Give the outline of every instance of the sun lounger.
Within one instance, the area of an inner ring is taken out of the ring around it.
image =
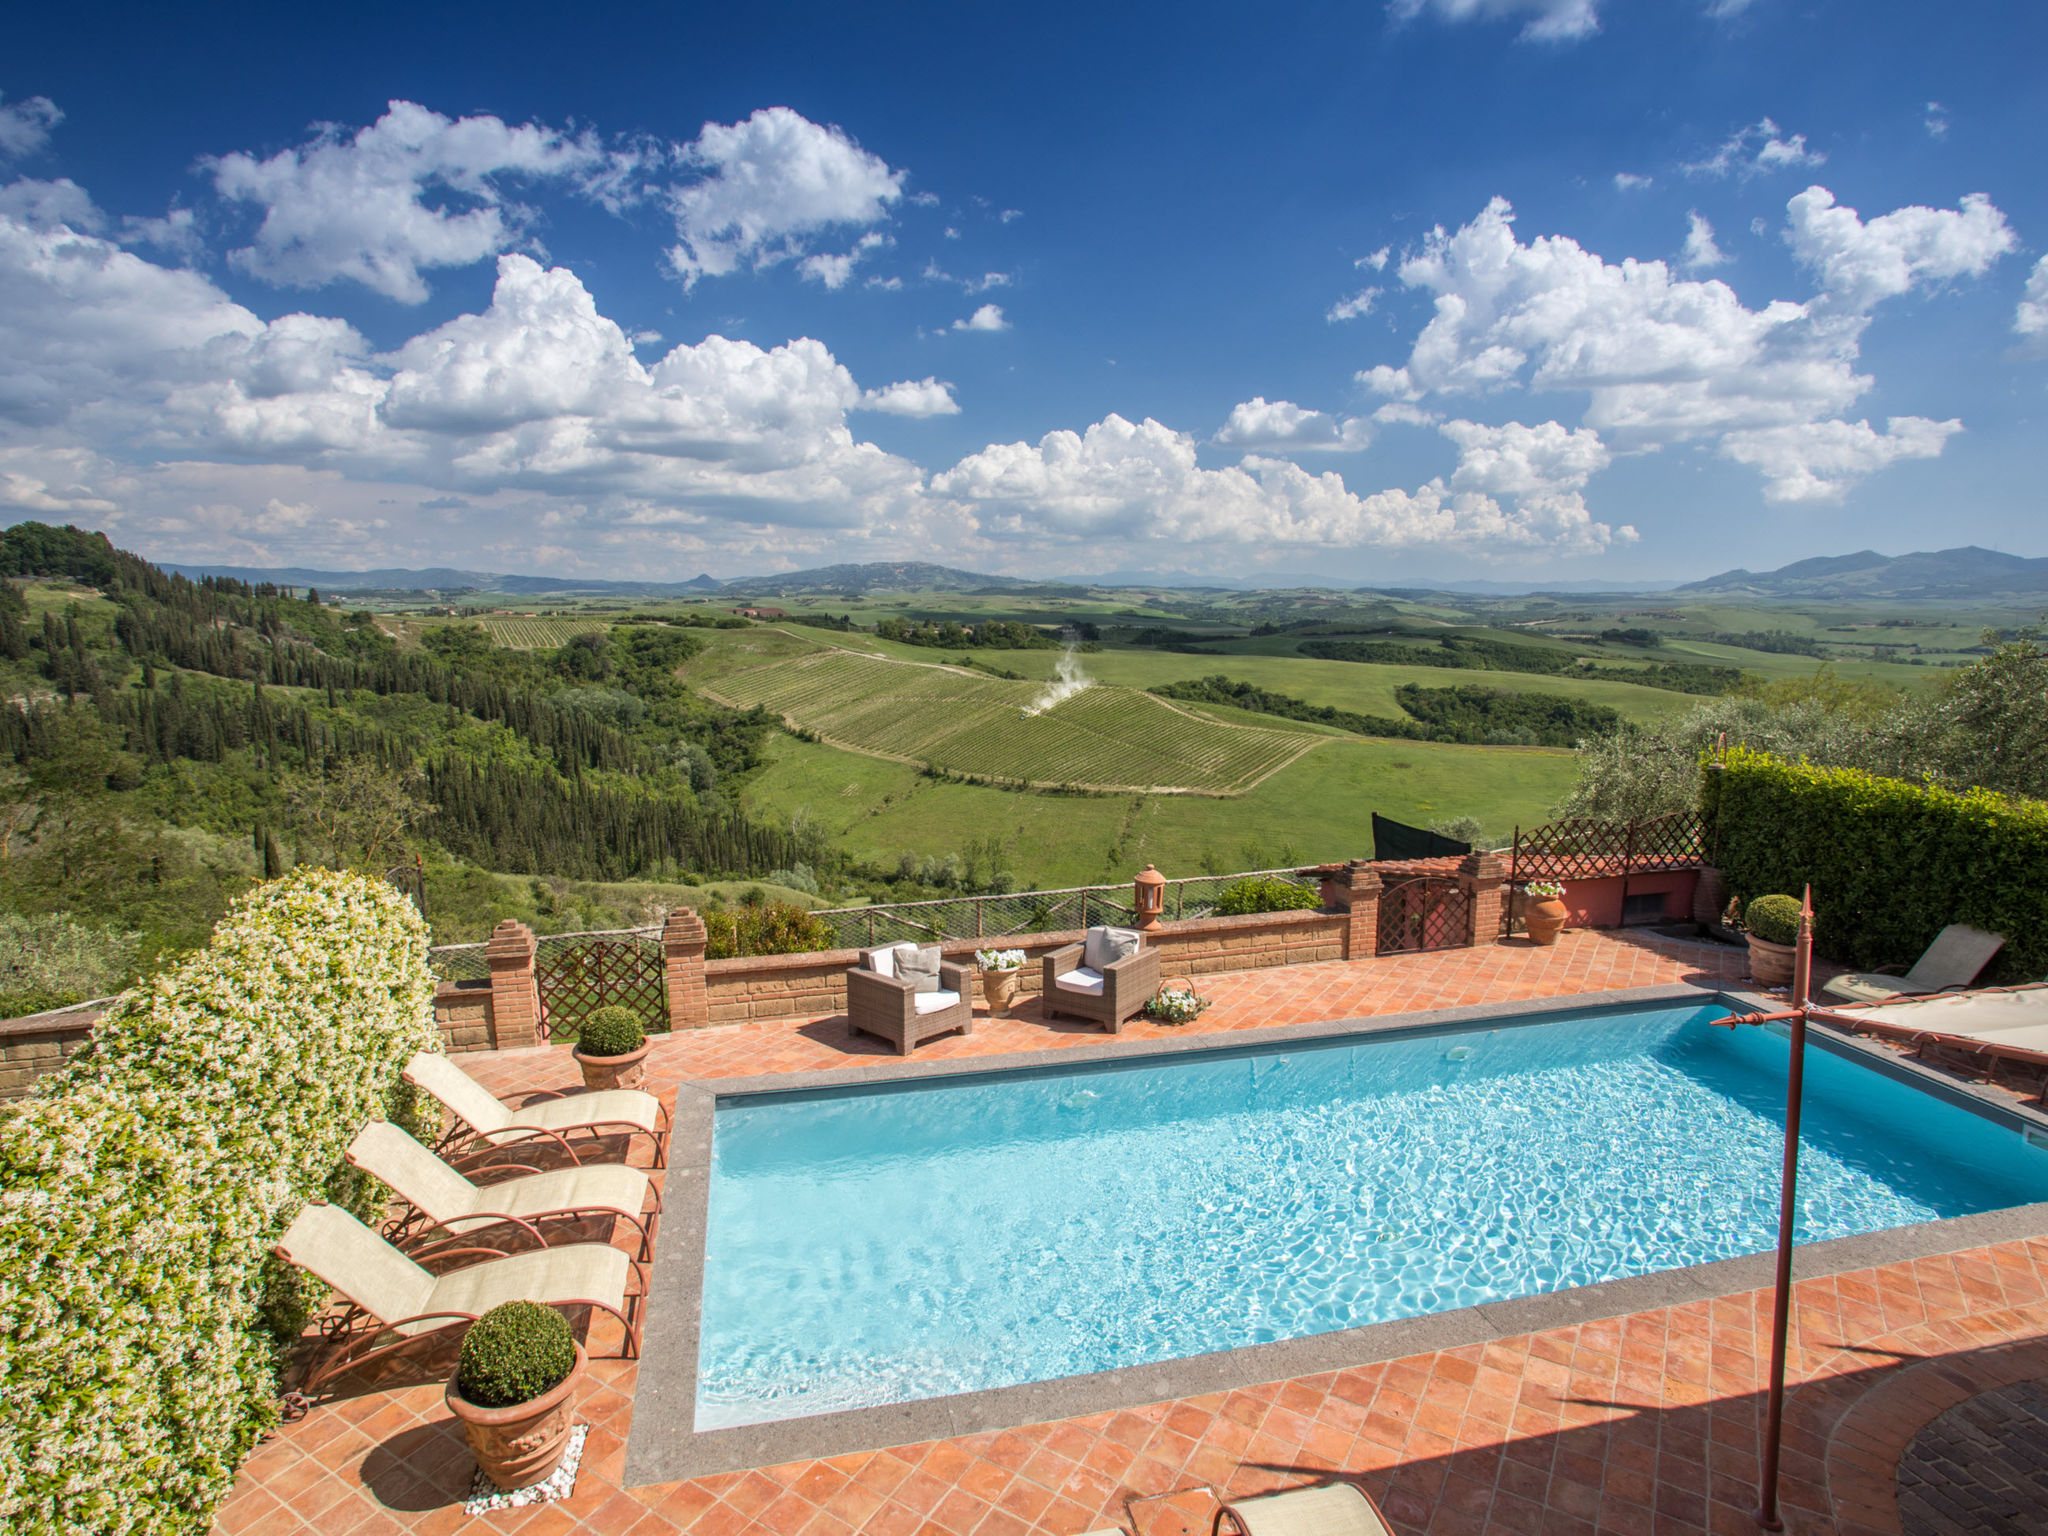
[[[1232,1532],[1239,1536],[1392,1536],[1391,1528],[1372,1499],[1352,1484],[1341,1482],[1223,1503],[1212,1524],[1212,1536]]]
[[[1949,1063],[1982,1072],[1997,1083],[2001,1068],[2032,1078],[2043,1101],[2048,1103],[2048,982],[2013,987],[1961,992],[1868,1005],[1816,1008],[1813,1015],[1826,1024],[1889,1042],[1924,1058],[1932,1050]]]
[[[1948,925],[1902,978],[1879,973],[1848,973],[1829,980],[1821,989],[1824,995],[1842,1002],[1871,1003],[1901,996],[1918,996],[1971,986],[2005,944],[2004,938],[1960,923]]]
[[[441,1258],[461,1256],[484,1260],[437,1276],[424,1269],[346,1211],[321,1201],[303,1207],[272,1252],[319,1279],[351,1305],[322,1331],[338,1347],[300,1389],[309,1393],[338,1373],[367,1364],[440,1332],[465,1325],[505,1301],[528,1300],[567,1310],[586,1307],[615,1316],[624,1330],[623,1356],[639,1354],[639,1326],[632,1316],[644,1294],[638,1267],[625,1252],[608,1245],[584,1243],[508,1255],[491,1248],[443,1251]]]
[[[633,1088],[549,1096],[515,1110],[504,1104],[442,1054],[420,1051],[403,1070],[404,1078],[436,1099],[458,1119],[457,1132],[466,1125],[472,1134],[466,1140],[471,1154],[527,1141],[548,1140],[560,1145],[577,1164],[583,1161],[568,1138],[576,1133],[598,1138],[614,1134],[644,1134],[653,1140],[653,1167],[664,1167],[669,1127],[669,1112],[654,1095]]]
[[[527,1176],[479,1187],[394,1124],[377,1119],[365,1125],[345,1153],[347,1161],[389,1187],[412,1209],[387,1235],[392,1241],[408,1245],[415,1259],[431,1258],[435,1247],[499,1225],[511,1225],[533,1238],[536,1246],[548,1246],[538,1224],[563,1218],[614,1217],[626,1221],[639,1236],[639,1258],[649,1259],[660,1210],[660,1196],[644,1170],[617,1164],[598,1164],[548,1171],[527,1168]],[[493,1171],[504,1171],[507,1165],[494,1162]]]

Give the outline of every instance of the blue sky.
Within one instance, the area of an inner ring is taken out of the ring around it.
[[[2039,173],[2048,116],[2048,14],[2035,2],[1941,7],[1827,0],[1398,0],[1280,7],[535,7],[77,7],[19,19],[0,76],[0,518],[78,521],[160,559],[350,567],[395,564],[648,576],[729,575],[849,559],[920,558],[1022,574],[1317,575],[1331,581],[1678,578],[1871,546],[1892,552],[1972,542],[2048,555],[2039,487],[2048,356],[2048,196]]]

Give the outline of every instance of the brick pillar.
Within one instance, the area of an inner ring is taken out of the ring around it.
[[[706,926],[694,909],[679,907],[670,911],[661,934],[664,961],[669,1022],[671,1030],[695,1029],[710,1023],[705,977]]]
[[[1334,880],[1326,882],[1327,894],[1335,898],[1334,904],[1348,912],[1344,956],[1351,960],[1371,958],[1377,954],[1378,909],[1382,885],[1381,877],[1371,861],[1353,860],[1343,867]]]
[[[533,1046],[540,1043],[541,1012],[535,976],[536,938],[530,927],[509,918],[497,925],[485,949],[490,972],[493,1045],[499,1049]]]
[[[1501,912],[1504,893],[1505,869],[1498,855],[1489,851],[1476,851],[1466,856],[1460,865],[1458,880],[1470,899],[1471,928],[1470,943],[1475,947],[1498,942],[1501,932]]]

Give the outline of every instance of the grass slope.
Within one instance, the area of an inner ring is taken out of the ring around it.
[[[706,695],[740,708],[758,706],[853,751],[985,777],[1024,780],[1042,787],[1130,788],[1152,793],[1233,794],[1245,790],[1325,738],[1246,725],[1181,709],[1144,693],[1095,686],[1034,714],[1040,687],[955,667],[822,648],[725,674],[702,684]]]
[[[1369,855],[1372,811],[1415,824],[1467,814],[1481,818],[1490,837],[1505,841],[1515,824],[1536,825],[1568,790],[1577,770],[1572,754],[1561,751],[1334,738],[1242,795],[1228,799],[1145,795],[1085,797],[1024,793],[925,778],[913,767],[781,737],[771,746],[771,764],[746,788],[748,806],[766,817],[812,819],[860,859],[892,860],[902,852],[942,856],[993,835],[1004,845],[1007,870],[1026,888],[1122,881],[1150,861],[1170,876]]]

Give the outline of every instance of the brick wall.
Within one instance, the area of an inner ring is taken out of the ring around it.
[[[1203,974],[1344,959],[1348,914],[1299,911],[1163,923],[1146,941],[1161,951],[1163,976],[1193,979]],[[729,1024],[751,1020],[832,1014],[845,1011],[845,971],[861,963],[859,949],[792,955],[718,959],[704,962],[705,1025]],[[1040,979],[1039,957],[1085,937],[1079,930],[980,941],[992,947],[1022,948],[1028,956],[1019,995],[1036,992]],[[947,961],[972,968],[977,941],[961,940],[942,944]],[[676,1027],[691,1027],[687,1019],[678,1018]]]
[[[58,1070],[88,1039],[108,1000],[101,1000],[0,1023],[0,1102],[24,1097],[36,1081]]]
[[[451,1053],[492,1049],[495,1043],[491,1009],[492,995],[489,980],[472,982],[438,983],[433,1000],[434,1020],[441,1033],[446,1050]]]

